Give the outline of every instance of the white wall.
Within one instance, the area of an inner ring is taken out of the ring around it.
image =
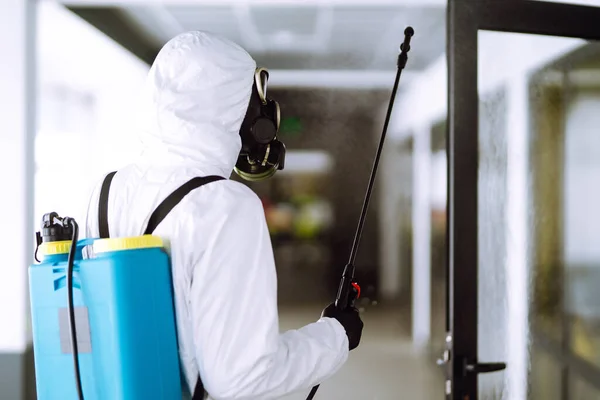
[[[88,193],[103,174],[127,163],[138,151],[132,106],[136,101],[148,70],[147,65],[83,20],[60,5],[50,2],[40,2],[38,23],[40,95],[40,124],[36,144],[36,161],[38,165],[36,184],[38,191],[35,215],[36,226],[42,214],[53,210],[76,217],[82,225]],[[55,176],[70,179],[78,184],[62,192],[56,191]],[[61,159],[48,149],[59,148],[64,155]]]
[[[390,134],[394,137],[402,137],[413,132],[423,125],[431,125],[433,122],[445,119],[447,111],[447,93],[448,89],[447,74],[447,64],[446,55],[444,53],[420,75],[412,78],[406,85],[402,82],[402,90],[398,93],[393,117],[390,124]]]
[[[62,6],[53,2],[41,2],[38,6],[38,34],[39,46],[38,50],[40,66],[39,72],[41,82],[48,80],[55,82],[66,82],[73,86],[83,90],[94,91],[108,89],[121,85],[125,85],[125,94],[132,85],[138,84],[148,68],[143,62],[92,26]]]
[[[23,352],[26,346],[27,303],[25,294],[27,285],[27,266],[32,258],[32,247],[33,233],[31,227],[31,213],[33,193],[33,137],[35,133],[35,43],[35,10],[34,3],[20,0],[2,0],[0,4],[0,53],[2,57],[0,64],[0,147],[2,151],[0,158],[0,185],[2,192],[0,199],[0,209],[2,213],[2,230],[0,230],[0,241],[3,251],[3,261],[0,267],[2,287],[0,291],[0,352],[17,353]],[[12,386],[12,382],[4,382],[5,377],[0,377],[0,387],[4,384]],[[12,387],[8,387],[9,394],[4,394],[10,397]]]
[[[413,189],[412,225],[413,233],[413,250],[412,295],[413,301],[412,324],[412,338],[414,345],[417,350],[425,349],[429,342],[431,334],[431,196],[431,180],[432,176],[431,169],[431,127],[426,124],[420,129],[415,131],[412,181]]]
[[[431,182],[430,180],[431,207],[435,210],[445,210],[447,206],[447,156],[446,151],[437,151],[431,155]]]
[[[35,200],[33,215],[28,215],[37,230],[43,213],[56,211],[63,215],[74,216],[83,226],[88,194],[103,173],[123,165],[138,151],[131,107],[144,81],[148,66],[94,28],[60,5],[53,2],[39,2],[38,7],[37,29],[38,83],[37,93],[38,107],[38,127],[35,139]],[[30,325],[25,328],[30,310],[12,306],[4,310],[0,303],[0,315],[4,321],[15,320],[25,333],[16,335],[8,330],[0,329],[0,348],[16,346],[20,349],[31,337]],[[27,272],[25,265],[18,265],[18,275],[24,285],[17,285],[12,297],[27,299],[27,290],[25,280]]]
[[[412,191],[412,158],[407,150],[400,150],[400,146],[403,144],[401,139],[391,137],[386,140],[378,170],[378,178],[376,186],[379,191],[379,216],[381,223],[379,224],[380,240],[379,252],[380,256],[380,266],[379,291],[382,298],[388,300],[395,300],[398,295],[410,285],[404,278],[406,268],[402,268],[400,257],[400,244],[407,239],[403,237],[401,228],[411,216],[403,213],[402,206],[411,195]]]

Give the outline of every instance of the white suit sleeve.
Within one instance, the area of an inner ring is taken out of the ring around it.
[[[236,199],[235,206],[224,206],[223,214],[215,219],[207,249],[203,253],[193,272],[190,309],[199,370],[205,388],[212,398],[219,400],[238,399],[274,399],[299,390],[308,390],[314,385],[322,382],[336,373],[348,357],[348,340],[343,327],[335,319],[323,318],[298,330],[293,330],[280,334],[277,304],[277,281],[272,248],[263,209],[259,199],[255,196]]]

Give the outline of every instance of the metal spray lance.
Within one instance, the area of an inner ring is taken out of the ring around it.
[[[365,195],[357,228],[354,238],[348,262],[344,269],[335,302],[335,306],[341,310],[354,307],[356,301],[360,296],[360,286],[354,281],[355,265],[354,265],[358,248],[360,241],[376,175],[395,99],[402,71],[407,64],[411,38],[414,34],[414,29],[411,27],[407,27],[404,32],[404,41],[400,47],[401,52],[398,57],[397,64],[397,72],[393,88],[389,102],[383,129],[369,179],[367,190]],[[315,385],[306,400],[312,400],[317,392],[319,385]]]

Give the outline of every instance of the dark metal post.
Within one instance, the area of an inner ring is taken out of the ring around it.
[[[471,1],[457,0],[449,0],[448,9],[449,42],[448,63],[449,90],[448,109],[449,126],[448,134],[449,236],[448,240],[449,250],[450,306],[449,313],[452,383],[450,399],[471,400],[477,398],[478,385],[476,373],[466,373],[465,368],[466,364],[477,364],[478,337],[477,333],[478,293],[478,231],[477,227],[478,213],[478,101],[477,78],[477,28],[473,10],[476,6]]]

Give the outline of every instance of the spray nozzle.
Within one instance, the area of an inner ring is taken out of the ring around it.
[[[405,38],[404,37],[404,42],[401,44],[400,49],[403,52],[408,52],[410,49],[410,42],[413,35],[414,37],[414,29],[411,27],[407,27],[404,32]]]
[[[399,46],[401,51],[398,57],[397,65],[399,70],[402,70],[406,66],[408,58],[407,54],[410,50],[410,45],[411,39],[414,35],[414,29],[410,26],[405,29],[404,34],[405,35],[403,43]]]

